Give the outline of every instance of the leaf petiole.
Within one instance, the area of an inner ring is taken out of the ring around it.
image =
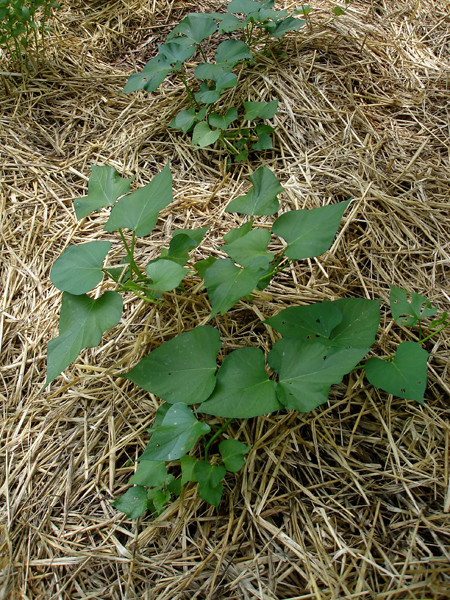
[[[225,422],[209,440],[204,449],[205,462],[209,461],[208,460],[208,455],[209,449],[213,442],[226,430],[233,419],[232,417]]]
[[[121,228],[118,229],[118,230],[125,248],[130,265],[130,271],[131,269],[130,275],[131,277],[133,270],[137,277],[141,281],[146,281],[146,279],[139,269],[134,260],[134,255],[133,257],[134,252],[135,238],[135,233],[133,230],[131,248],[127,244],[125,237]]]

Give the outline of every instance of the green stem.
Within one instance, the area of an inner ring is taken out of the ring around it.
[[[225,422],[210,439],[206,445],[205,448],[205,454],[204,454],[206,463],[208,460],[208,452],[210,447],[215,440],[226,430],[233,419],[231,418]]]
[[[197,110],[200,109],[200,106],[196,100],[194,94],[189,85],[187,82],[187,80],[183,70],[177,71],[176,69],[175,72],[180,78],[186,90],[192,108],[197,108]]]
[[[197,46],[197,47],[199,50],[205,62],[207,62],[207,58],[202,47],[200,43]]]
[[[279,263],[280,264],[284,257],[285,252],[284,249],[280,256],[277,260],[272,271],[260,279],[260,281],[263,280],[270,278],[278,273],[283,271],[287,267],[282,267],[278,268]]]
[[[130,267],[140,281],[145,281],[146,279],[139,269],[134,260],[134,254],[135,236],[135,232],[133,232],[131,250],[127,243],[125,237],[121,228],[119,228],[119,233],[121,237],[123,243],[130,263]]]

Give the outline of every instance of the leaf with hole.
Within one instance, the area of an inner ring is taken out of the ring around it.
[[[275,391],[275,383],[269,379],[265,370],[265,360],[263,352],[257,347],[248,347],[236,350],[227,355],[218,371],[216,386],[212,394],[197,410],[202,413],[229,418],[249,418],[270,413],[279,410],[281,406],[277,399]]]
[[[140,458],[141,461],[147,460],[156,461],[174,461],[179,459],[188,453],[196,443],[198,439],[210,431],[210,427],[205,423],[199,422],[195,417],[191,409],[185,403],[176,403],[171,406],[163,420],[162,424],[152,430],[151,438]]]
[[[223,485],[221,482],[226,475],[226,471],[222,466],[212,465],[204,461],[197,461],[194,467],[194,476],[199,485],[198,486],[198,492],[201,498],[213,506],[218,507],[223,493]]]
[[[276,390],[278,399],[282,405],[289,409],[294,409],[300,412],[307,412],[311,411],[328,400],[328,395],[331,385],[340,383],[344,375],[353,369],[368,352],[368,348],[352,348],[332,347],[316,342],[312,343],[302,340],[290,338],[283,338],[276,342],[268,356],[269,365],[280,375]]]
[[[142,388],[158,396],[162,399],[172,404],[182,402],[188,404],[200,403],[210,396],[215,386],[216,357],[221,345],[219,332],[215,329],[207,326],[201,326],[173,338],[148,354],[133,368],[123,376]]]
[[[146,513],[148,507],[147,502],[147,491],[143,486],[137,485],[128,489],[125,493],[115,500],[112,504],[116,509],[125,514],[132,519],[136,519]]]
[[[289,258],[297,260],[319,256],[330,248],[340,224],[343,214],[350,200],[314,209],[307,209],[290,211],[283,214],[273,223],[273,233],[285,239],[287,243],[285,254]]]
[[[107,291],[97,299],[93,299],[86,295],[73,295],[67,292],[63,292],[59,324],[59,336],[51,340],[47,346],[47,373],[46,386],[70,364],[74,361],[83,348],[94,347],[100,343],[104,332],[118,324],[122,314],[123,304],[122,297],[117,292]]]
[[[256,258],[260,258],[265,259],[267,263],[264,267],[265,269],[274,258],[274,254],[267,251],[267,247],[270,241],[271,236],[269,231],[259,228],[255,228],[244,235],[221,247],[235,262],[245,267],[249,265]]]
[[[50,278],[53,284],[59,289],[75,295],[81,295],[93,289],[103,278],[103,271],[102,271],[104,260],[111,247],[111,243],[106,241],[93,241],[78,245],[69,246],[53,264],[50,274]]]
[[[435,315],[438,310],[433,307],[431,303],[427,298],[416,293],[410,293],[403,289],[392,286],[390,288],[390,306],[392,315],[397,323],[401,325],[414,326],[420,319]]]
[[[398,346],[396,354],[392,362],[388,362],[377,358],[370,358],[365,364],[365,369],[366,377],[372,385],[389,393],[405,399],[413,399],[424,405],[424,397],[427,381],[427,363],[429,355],[418,343],[406,341],[402,343]]]
[[[269,102],[258,101],[250,102],[244,102],[244,108],[245,110],[244,119],[248,120],[263,119],[269,119],[273,118],[277,111],[278,105],[278,100],[274,100]]]
[[[193,132],[192,139],[192,143],[194,147],[206,147],[214,144],[220,136],[221,132],[220,129],[213,130],[209,127],[208,123],[202,121],[195,126]]]
[[[147,235],[152,231],[156,224],[158,217],[160,211],[173,201],[172,185],[172,178],[168,162],[164,169],[159,173],[145,186],[120,199],[113,208],[104,229],[109,232],[113,231],[120,228],[127,228],[135,231],[137,237],[143,237]]]
[[[203,13],[191,13],[182,20],[172,31],[166,38],[169,40],[176,35],[180,34],[184,35],[196,44],[200,44],[205,39],[214,33],[217,29],[217,24],[211,15]]]
[[[230,259],[219,259],[210,265],[204,272],[204,278],[205,284],[212,307],[211,318],[219,313],[223,315],[241,298],[245,297],[253,291],[258,283],[267,260],[263,257],[259,257],[244,268],[240,268],[233,263]]]
[[[277,178],[270,169],[261,166],[250,176],[253,186],[248,193],[231,201],[226,208],[226,212],[236,212],[240,214],[255,215],[271,215],[277,212],[279,208],[279,203],[277,197],[284,189],[279,182]]]
[[[112,206],[119,197],[129,192],[131,183],[133,178],[127,179],[123,179],[113,166],[98,166],[92,165],[92,170],[88,185],[88,195],[85,197],[74,199],[74,207],[77,219],[79,220],[91,213],[99,210],[104,207]]]
[[[165,259],[158,259],[151,262],[146,266],[146,273],[151,281],[146,283],[146,287],[152,290],[163,292],[170,291],[176,288],[181,282],[188,272],[183,267],[172,260]]]
[[[219,445],[219,450],[223,460],[226,470],[230,472],[237,472],[245,465],[245,456],[252,448],[237,440],[231,438],[222,441]]]

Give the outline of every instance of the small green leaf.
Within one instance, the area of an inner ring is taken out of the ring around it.
[[[249,265],[256,257],[265,258],[267,263],[264,268],[274,259],[274,254],[267,252],[267,247],[270,241],[270,231],[258,228],[250,231],[237,239],[226,245],[221,248],[237,263],[245,267]]]
[[[229,259],[218,259],[204,271],[204,278],[205,284],[212,307],[211,318],[218,313],[224,315],[239,299],[244,297],[251,293],[255,288],[261,276],[262,269],[266,263],[265,259],[258,258],[246,267],[241,269],[237,266]]]
[[[78,221],[92,212],[97,211],[104,207],[112,206],[118,197],[128,193],[133,179],[122,179],[114,167],[110,166],[98,166],[92,165],[92,170],[88,185],[88,195],[85,197],[74,199],[74,208]]]
[[[158,55],[165,61],[169,62],[176,69],[181,68],[182,63],[195,54],[197,46],[188,44],[183,39],[178,39],[167,42],[167,43],[158,45],[159,54]]]
[[[222,116],[216,113],[211,113],[208,118],[208,121],[211,126],[219,128],[223,130],[226,130],[232,122],[238,118],[238,113],[236,107],[231,107],[224,116]]]
[[[180,130],[184,133],[187,133],[193,126],[196,121],[196,116],[195,111],[192,107],[191,109],[185,110],[180,111],[175,117],[175,118],[170,121],[169,126],[175,129]]]
[[[221,345],[219,332],[215,329],[207,326],[201,326],[175,337],[151,352],[124,376],[145,390],[155,394],[167,402],[172,404],[182,402],[188,404],[200,403],[212,393],[215,385],[216,357]]]
[[[228,4],[227,11],[231,13],[237,13],[249,15],[258,12],[262,9],[268,9],[274,6],[274,0],[265,0],[261,1],[249,0],[230,0],[232,1]]]
[[[263,352],[257,347],[249,347],[236,350],[227,355],[217,374],[217,383],[212,395],[198,408],[199,412],[229,418],[250,418],[279,410],[281,406],[277,400],[275,392],[275,383],[268,378],[265,369],[265,361]]]
[[[151,280],[151,282],[145,285],[150,289],[161,292],[170,291],[176,288],[181,283],[182,279],[186,276],[187,272],[182,266],[171,260],[165,259],[158,259],[146,265],[146,274]]]
[[[136,519],[144,514],[147,510],[147,492],[145,488],[139,485],[130,488],[121,496],[115,500],[112,504],[116,509],[125,514],[132,519]]]
[[[289,409],[294,409],[300,412],[309,412],[327,401],[330,386],[341,382],[343,376],[354,368],[363,357],[367,354],[368,348],[352,348],[330,347],[318,342],[311,343],[307,341],[290,338],[283,338],[276,342],[268,357],[269,364],[279,375],[279,380],[276,390],[278,398],[282,405]]]
[[[199,422],[195,417],[192,411],[186,404],[180,403],[176,403],[171,406],[163,420],[162,424],[152,430],[151,438],[140,459],[142,461],[146,460],[157,461],[171,461],[178,460],[189,452],[195,444],[199,438],[210,431],[210,427],[205,423]]]
[[[287,17],[276,24],[276,27],[272,28],[270,32],[271,37],[280,38],[286,33],[290,31],[295,31],[301,29],[305,25],[306,21],[301,19],[297,19],[292,17]]]
[[[130,75],[123,91],[125,93],[130,93],[142,89],[151,92],[155,91],[164,80],[168,73],[172,71],[172,67],[169,61],[160,56],[156,56],[146,63],[146,64],[141,72]]]
[[[391,312],[396,322],[401,325],[414,326],[420,319],[432,316],[438,311],[433,307],[431,303],[427,298],[416,293],[410,293],[403,289],[391,286],[390,291],[390,304]]]
[[[104,260],[111,247],[111,243],[106,241],[93,241],[78,245],[69,246],[54,263],[50,273],[50,279],[57,288],[75,295],[81,295],[93,289],[103,278],[103,273],[102,269]]]
[[[157,488],[152,489],[148,490],[147,497],[148,504],[149,504],[156,516],[160,515],[170,500],[170,492],[171,491]]]
[[[194,128],[192,138],[192,143],[194,147],[206,147],[211,145],[215,143],[220,136],[221,132],[220,129],[211,130],[207,122],[199,122]]]
[[[270,169],[261,166],[250,176],[253,186],[248,193],[231,201],[226,208],[226,212],[238,212],[239,214],[256,215],[271,215],[277,212],[279,208],[277,195],[284,190],[275,175]]]
[[[147,487],[157,487],[161,488],[165,485],[168,475],[165,464],[164,462],[147,460],[142,460],[139,464],[136,471],[129,481],[130,484],[135,484]]]
[[[121,317],[123,306],[122,297],[117,292],[107,291],[97,299],[93,299],[86,295],[73,295],[67,292],[63,292],[59,324],[59,336],[48,343],[47,350],[47,373],[46,386],[68,366],[73,362],[83,348],[94,347],[100,343],[103,333],[118,324]]]
[[[136,235],[140,237],[146,236],[152,231],[156,224],[159,212],[173,200],[172,187],[172,179],[169,164],[159,173],[145,186],[120,199],[113,208],[104,229],[109,232],[113,231],[120,228],[128,228],[135,231]]]
[[[223,237],[224,241],[225,241],[229,244],[243,237],[252,230],[253,222],[253,218],[251,220],[245,223],[238,228],[232,229],[226,234]]]
[[[245,456],[251,449],[251,447],[246,445],[239,441],[230,438],[222,441],[219,445],[219,450],[223,460],[226,470],[232,472],[237,472],[245,465]]]
[[[333,8],[332,11],[336,16],[339,16],[345,14],[346,11],[340,7],[338,6],[337,6]]]
[[[206,81],[203,81],[200,87],[200,91],[194,94],[195,100],[199,103],[208,104],[213,104],[218,101],[221,95],[222,91],[223,90],[217,89],[215,85],[209,86]]]
[[[278,100],[274,100],[269,102],[258,101],[252,102],[244,102],[244,106],[245,110],[244,119],[249,120],[254,120],[258,118],[265,119],[269,119],[273,118],[277,111],[278,105]]]
[[[218,507],[223,493],[223,485],[221,482],[226,475],[226,471],[222,466],[212,465],[204,461],[197,461],[194,467],[194,475],[198,484],[198,492],[201,498],[213,506]]]
[[[174,231],[166,258],[175,262],[182,266],[184,266],[189,259],[189,251],[195,248],[199,245],[209,227],[207,227],[194,230],[184,229]]]
[[[309,5],[302,5],[301,7],[294,9],[293,14],[300,14],[306,17],[308,16],[312,9],[311,8]]]
[[[177,34],[182,34],[186,36],[196,44],[200,44],[205,39],[214,33],[217,29],[217,25],[213,18],[209,14],[199,13],[191,13],[182,20],[172,31],[167,37],[168,40]]]
[[[285,253],[288,258],[299,260],[319,256],[330,248],[340,224],[343,214],[350,200],[314,209],[309,209],[290,211],[281,215],[273,224],[273,233],[285,239],[288,244]]]
[[[389,393],[405,399],[413,399],[424,405],[424,397],[427,381],[427,363],[429,355],[427,351],[420,347],[418,343],[406,341],[399,345],[393,362],[389,362],[376,358],[369,359],[365,364],[365,369],[366,377],[372,385]]]
[[[198,462],[198,459],[189,455],[184,455],[186,456],[181,457],[180,461],[182,474],[181,481],[181,486],[188,482],[195,482],[196,480],[193,473],[195,464]]]
[[[252,145],[252,149],[256,151],[260,151],[272,149],[273,147],[272,138],[268,135],[264,133],[263,133],[258,136],[258,141],[253,143]]]
[[[237,40],[226,40],[217,47],[215,57],[216,63],[228,63],[234,65],[243,60],[253,59],[253,57],[248,46],[244,42]]]
[[[233,14],[228,13],[228,14],[221,15],[219,25],[219,32],[223,34],[224,33],[231,33],[235,31],[242,30],[246,26],[246,22],[241,20]]]

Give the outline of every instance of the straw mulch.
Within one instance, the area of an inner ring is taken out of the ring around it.
[[[228,475],[219,512],[202,502],[193,485],[156,520],[131,521],[110,505],[125,489],[135,461],[147,442],[158,400],[117,376],[151,350],[180,332],[208,322],[209,306],[201,287],[166,294],[163,305],[151,308],[127,297],[122,322],[104,336],[101,347],[86,351],[44,392],[46,343],[57,334],[60,295],[48,278],[52,263],[67,245],[95,239],[112,239],[115,259],[119,250],[116,237],[102,232],[106,211],[77,223],[71,201],[86,193],[91,164],[110,164],[141,186],[171,161],[175,201],[161,216],[154,234],[138,243],[138,260],[145,265],[180,227],[211,227],[194,260],[216,253],[225,232],[240,221],[223,211],[227,202],[248,189],[248,175],[261,163],[275,170],[286,190],[281,197],[283,208],[310,208],[354,196],[332,250],[317,259],[304,261],[280,276],[251,302],[240,302],[228,315],[212,320],[220,331],[225,351],[251,344],[269,350],[275,338],[260,322],[286,306],[346,297],[383,298],[383,316],[374,356],[391,355],[400,341],[417,339],[418,332],[393,325],[387,306],[390,283],[424,295],[441,311],[449,310],[449,131],[450,19],[447,0],[354,0],[345,16],[330,20],[331,3],[317,1],[310,25],[288,37],[284,50],[243,74],[241,87],[226,100],[280,99],[274,150],[256,158],[253,163],[225,172],[226,157],[220,151],[193,151],[185,139],[165,126],[187,101],[178,83],[168,80],[156,94],[119,95],[128,75],[155,54],[156,45],[187,12],[217,9],[221,4],[175,1],[86,2],[77,0],[55,12],[43,64],[23,74],[3,57],[0,96],[1,214],[1,468],[0,593],[1,599],[303,599],[441,600],[450,596],[448,371],[449,337],[446,330],[425,345],[430,354],[426,407],[375,390],[358,371],[333,388],[329,403],[309,414],[282,413],[231,424],[227,434],[254,446],[241,473]],[[259,218],[257,223],[269,225],[273,218]]]

